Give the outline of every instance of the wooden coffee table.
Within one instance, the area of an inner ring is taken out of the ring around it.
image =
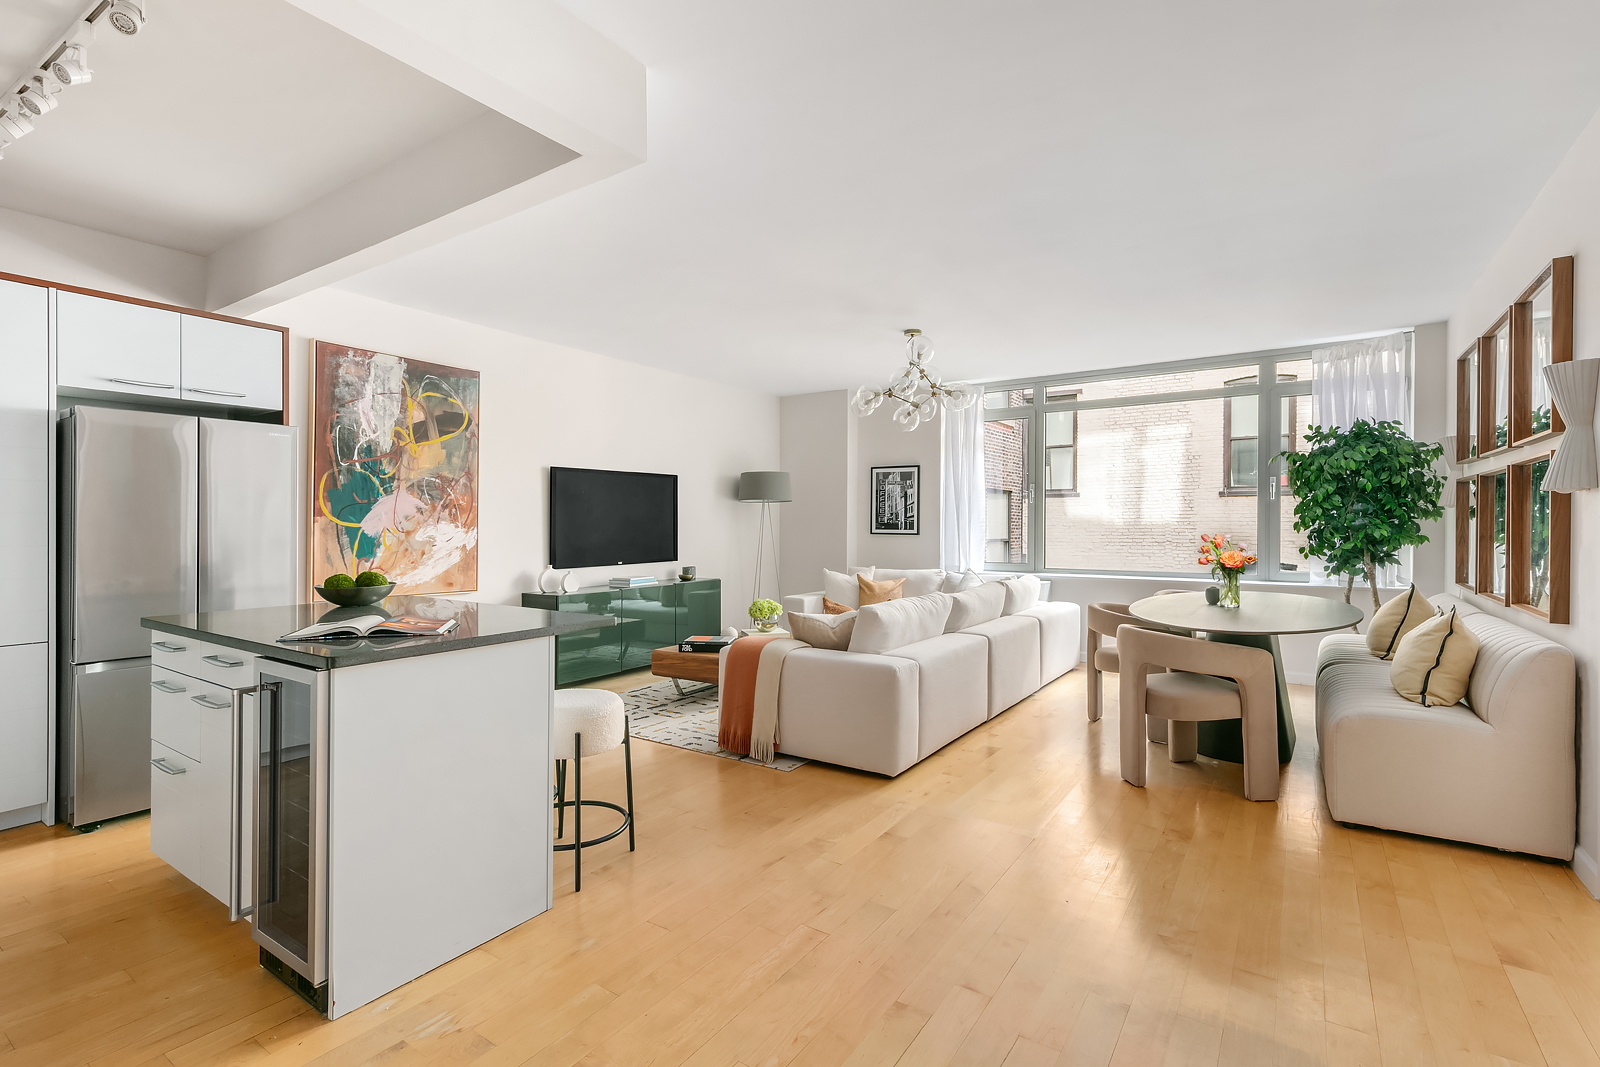
[[[651,656],[651,673],[656,676],[670,678],[679,696],[686,695],[680,680],[696,681],[706,683],[714,689],[719,681],[719,653],[682,653],[676,645],[653,649]]]

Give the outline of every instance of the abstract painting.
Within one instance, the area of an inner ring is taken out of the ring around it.
[[[329,574],[377,570],[397,585],[396,593],[463,592],[477,589],[479,372],[313,341],[312,469],[310,473],[312,580],[319,585]]]

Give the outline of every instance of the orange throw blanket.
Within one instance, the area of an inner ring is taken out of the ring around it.
[[[721,684],[718,744],[723,749],[743,755],[749,755],[753,720],[757,674],[763,648],[772,641],[787,635],[780,634],[741,637],[728,646]]]

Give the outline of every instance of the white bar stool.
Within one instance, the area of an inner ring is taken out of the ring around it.
[[[564,837],[565,807],[574,807],[574,841],[552,845],[555,851],[574,851],[574,889],[581,892],[581,850],[616,838],[625,830],[628,834],[630,852],[635,848],[631,762],[631,735],[622,697],[607,690],[576,688],[555,691],[553,705],[553,755],[556,761],[557,795],[557,841]],[[602,800],[585,800],[582,795],[581,772],[582,760],[613,749],[620,744],[624,747],[627,808]],[[582,838],[581,815],[583,806],[605,807],[623,815],[622,824],[606,835],[586,840]],[[574,800],[566,800],[567,760],[573,763]]]

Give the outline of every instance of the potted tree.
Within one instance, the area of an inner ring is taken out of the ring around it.
[[[1406,434],[1399,423],[1358,420],[1347,429],[1311,427],[1306,436],[1308,451],[1282,453],[1287,465],[1289,491],[1296,496],[1294,529],[1308,537],[1301,556],[1322,558],[1329,574],[1346,576],[1345,602],[1349,604],[1356,576],[1364,576],[1372,592],[1374,608],[1380,605],[1377,584],[1377,568],[1397,563],[1402,547],[1427,543],[1420,523],[1442,517],[1441,496],[1447,479],[1433,469],[1443,450],[1441,446],[1417,441]]]

